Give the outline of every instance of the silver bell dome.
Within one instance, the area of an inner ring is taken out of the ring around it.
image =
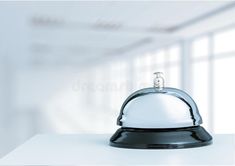
[[[181,90],[173,88],[164,87],[164,79],[161,72],[157,72],[154,81],[154,87],[142,89],[135,92],[129,96],[123,104],[121,108],[120,114],[118,118],[117,124],[123,127],[138,128],[177,128],[182,127],[197,126],[202,124],[202,119],[200,115],[196,104],[192,98],[188,94]]]
[[[212,144],[212,136],[201,126],[202,122],[202,119],[199,113],[197,105],[191,97],[185,92],[181,90],[164,86],[164,79],[162,73],[157,72],[154,81],[154,86],[152,87],[139,90],[130,95],[124,102],[121,108],[120,114],[117,120],[117,124],[121,126],[112,136],[109,143],[111,146],[125,148],[155,149],[167,149],[188,148],[204,146]]]

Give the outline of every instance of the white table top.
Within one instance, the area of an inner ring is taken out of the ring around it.
[[[235,135],[214,135],[213,145],[198,148],[166,150],[155,150],[127,149],[111,147],[107,144],[111,135],[93,134],[82,135],[78,134],[73,134],[69,135],[37,135],[29,140],[25,143],[14,150],[0,160],[0,165],[91,165],[133,165],[158,165],[158,164],[162,165],[166,164],[171,165],[224,165],[226,164],[235,165]]]

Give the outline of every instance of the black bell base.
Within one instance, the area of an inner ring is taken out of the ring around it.
[[[129,128],[125,128],[123,127],[117,130],[114,135],[110,138],[110,145],[115,147],[126,148],[149,149],[173,149],[188,148],[199,147],[208,145],[212,144],[212,139],[211,135],[202,127],[200,126],[196,126],[194,127],[179,128],[163,129],[151,129]]]

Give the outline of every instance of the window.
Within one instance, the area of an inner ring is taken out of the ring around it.
[[[197,104],[200,113],[203,118],[203,125],[206,129],[211,130],[212,130],[210,125],[211,119],[209,119],[210,116],[209,111],[209,107],[208,103],[210,102],[209,99],[209,60],[209,40],[208,36],[204,36],[194,40],[192,44],[192,54],[191,52],[192,57],[191,62],[192,60],[192,96],[195,101]]]
[[[235,81],[234,75],[235,67],[235,49],[234,45],[235,39],[235,28],[219,32],[214,34],[214,51],[215,57],[213,63],[213,80],[212,84],[214,91],[213,96],[214,104],[213,109],[214,107],[214,129],[216,133],[228,133],[235,132],[235,123],[234,119],[235,115],[235,107],[233,103],[234,101],[235,87],[234,89]]]
[[[109,77],[109,82],[107,86],[108,88],[109,86],[108,92],[111,93],[106,96],[110,96],[110,101],[108,105],[110,106],[110,110],[112,110],[116,112],[118,112],[121,107],[121,106],[128,94],[127,94],[129,86],[127,82],[127,80],[128,66],[126,62],[122,62],[118,61],[119,62],[113,62],[113,63],[109,65],[110,70]]]
[[[192,49],[192,53],[193,59],[197,60],[198,59],[202,57],[208,57],[209,53],[209,40],[208,36],[205,36],[201,37],[197,39],[193,42]]]
[[[147,53],[147,54],[134,58],[134,66],[133,64],[134,70],[134,83],[133,81],[134,90],[136,90],[147,87],[151,87],[152,86],[154,69],[156,61],[156,57],[155,54],[153,54]]]
[[[154,76],[153,73],[157,71],[163,72],[166,78],[166,85],[164,86],[176,87],[174,88],[179,88],[181,87],[180,82],[180,61],[181,63],[180,56],[180,47],[178,44],[162,49],[158,50],[155,52],[148,53],[144,55],[139,56],[134,59],[134,63],[135,79],[134,89],[138,89],[146,87],[152,87],[153,85],[153,80]]]
[[[214,129],[216,133],[228,133],[235,132],[235,120],[234,122],[235,112],[234,100],[235,88],[234,89],[235,81],[234,75],[235,67],[235,53],[233,57],[232,57],[220,59],[219,58],[215,60],[214,65],[214,79],[213,83],[214,91],[214,123]]]
[[[191,59],[192,65],[192,89],[193,97],[196,101],[198,105],[199,109],[204,121],[203,125],[207,128],[215,133],[228,133],[235,132],[235,121],[232,119],[235,115],[233,102],[234,100],[233,94],[235,94],[235,80],[233,77],[233,71],[235,71],[235,47],[232,45],[235,41],[235,29],[231,29],[229,30],[223,31],[209,34],[199,38],[194,39],[192,43],[192,55]]]
[[[211,130],[210,127],[210,120],[212,119],[209,119],[210,115],[209,114],[209,104],[208,106],[209,100],[209,87],[208,68],[208,62],[206,61],[200,61],[198,62],[194,62],[192,66],[192,74],[193,78],[192,87],[192,96],[195,101],[197,104],[200,113],[203,118],[203,126],[208,129]]]
[[[217,54],[225,53],[234,52],[235,48],[234,49],[235,37],[235,29],[231,29],[229,30],[217,33],[214,36],[214,53]]]
[[[178,44],[170,46],[166,50],[166,68],[166,77],[167,75],[166,82],[166,86],[178,88],[181,88],[180,76],[181,76],[180,72],[181,58],[180,46]]]

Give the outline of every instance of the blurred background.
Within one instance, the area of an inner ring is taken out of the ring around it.
[[[203,126],[213,134],[224,134],[235,133],[235,108],[234,104],[235,96],[235,1],[183,1],[122,2],[115,1],[111,2],[105,1],[78,2],[0,2],[0,136],[0,156],[2,156],[34,135],[40,133],[112,133],[117,129],[116,120],[122,103],[129,94],[141,88],[153,86],[153,72],[158,71],[164,72],[167,86],[183,89],[193,97],[198,105],[201,114],[203,118]]]

